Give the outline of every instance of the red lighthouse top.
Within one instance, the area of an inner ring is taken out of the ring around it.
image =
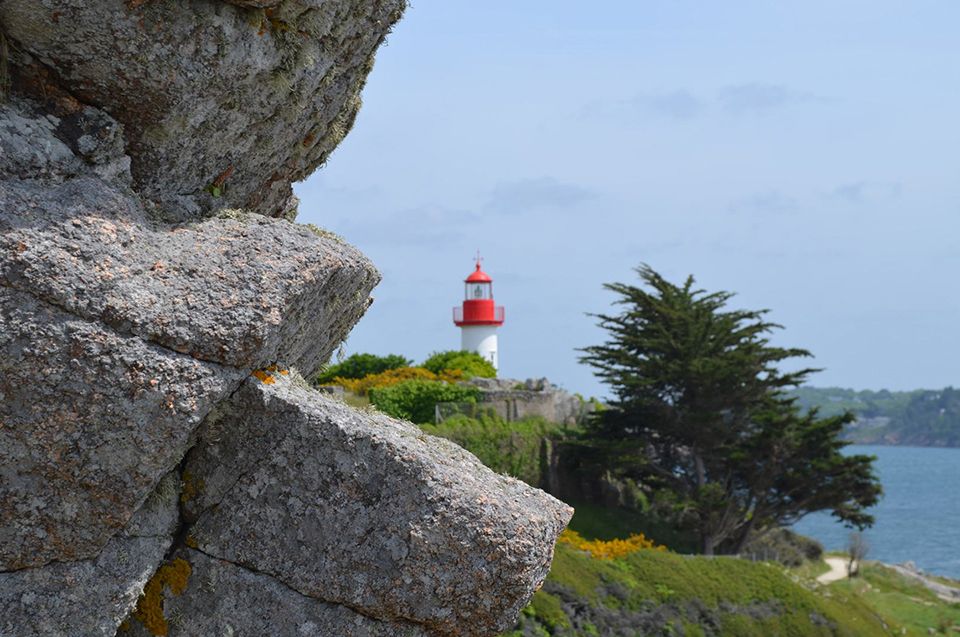
[[[478,282],[482,283],[487,282],[492,283],[492,278],[487,274],[481,270],[481,266],[480,259],[478,258],[475,269],[465,280],[466,283],[473,283]]]
[[[492,292],[492,278],[481,269],[481,259],[478,252],[475,269],[465,280],[465,298],[461,307],[455,307],[453,311],[454,323],[460,327],[479,326],[483,325],[492,326],[501,326],[504,321],[504,307],[495,305]]]

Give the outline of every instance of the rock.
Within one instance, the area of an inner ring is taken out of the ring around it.
[[[79,174],[85,170],[85,165],[55,133],[60,121],[56,116],[34,112],[38,105],[14,97],[7,103],[0,102],[0,179],[61,179]]]
[[[48,98],[54,85],[82,102],[107,112],[125,126],[136,189],[147,199],[161,202],[155,213],[171,220],[196,219],[220,208],[242,208],[274,217],[296,214],[290,183],[301,180],[322,164],[351,127],[360,104],[359,93],[372,66],[374,52],[403,11],[405,0],[233,0],[197,0],[189,3],[136,0],[101,0],[93,3],[70,0],[6,0],[0,4],[0,23],[11,42],[11,57],[17,82]]]
[[[118,334],[98,324],[78,319],[25,293],[0,287],[0,571],[36,567],[51,561],[70,561],[95,557],[113,535],[122,529],[165,473],[173,470],[190,445],[190,436],[210,409],[232,391],[247,373],[198,360]]]
[[[507,629],[547,573],[557,535],[570,517],[570,508],[517,481],[497,476],[452,443],[427,437],[411,424],[355,410],[291,381],[287,366],[310,374],[327,359],[365,310],[379,275],[366,258],[333,234],[289,222],[297,207],[290,186],[323,162],[352,124],[374,51],[399,16],[405,0],[0,0],[0,78],[6,101],[0,101],[0,635],[110,635],[121,631],[188,634],[484,635]]]
[[[224,635],[240,635],[282,637],[422,637],[428,634],[421,628],[401,621],[385,622],[367,617],[341,605],[330,604],[302,595],[269,575],[254,572],[226,561],[211,558],[198,551],[183,548],[174,558],[185,560],[191,569],[185,590],[178,595],[168,590],[162,603],[170,637],[206,637]],[[119,634],[123,637],[152,637],[152,633],[133,617]]]
[[[188,519],[197,518],[190,535],[204,553],[271,576],[304,595],[359,610],[364,615],[390,621],[402,620],[422,625],[430,634],[489,635],[507,629],[548,572],[556,537],[570,519],[571,508],[515,479],[494,474],[473,456],[449,441],[424,435],[416,426],[373,412],[361,412],[301,386],[280,373],[246,381],[222,412],[204,426],[198,446],[189,455],[186,469],[198,495],[187,504]]]
[[[129,527],[122,533],[111,539],[95,559],[57,563],[0,574],[0,637],[100,636],[113,637],[119,624],[133,608],[144,585],[155,571],[171,542],[176,523],[177,489],[178,480],[174,474],[169,474],[133,518]]]
[[[311,372],[326,360],[367,308],[371,289],[380,280],[375,268],[359,252],[331,235],[319,235],[302,226],[254,215],[241,219],[216,219],[176,227],[146,225],[135,200],[94,178],[82,177],[54,185],[23,182],[0,187],[0,254],[0,284],[26,291],[85,319],[101,321],[120,333],[133,335],[195,358],[249,370],[277,362]]]
[[[333,234],[283,221],[235,211],[225,218],[171,226],[151,223],[138,198],[121,183],[107,182],[83,161],[69,161],[68,149],[55,134],[63,123],[53,116],[39,117],[27,101],[0,107],[0,130],[19,130],[19,134],[0,143],[0,183],[0,285],[21,289],[78,316],[106,324],[121,334],[133,335],[193,357],[249,370],[278,362],[310,372],[325,362],[369,305],[369,293],[379,280],[379,273],[365,257]],[[120,162],[115,141],[110,137],[99,147],[91,141],[86,147],[107,166]],[[13,170],[23,161],[46,179],[23,179]]]

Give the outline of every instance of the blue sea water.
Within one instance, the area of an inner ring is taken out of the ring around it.
[[[880,503],[870,511],[876,519],[875,525],[864,533],[870,548],[866,558],[891,563],[914,561],[922,570],[960,580],[960,448],[933,448],[853,445],[846,448],[847,453],[875,455],[877,471],[885,493]],[[850,531],[827,514],[815,514],[806,517],[793,527],[797,532],[817,539],[829,550],[844,550],[849,540]]]

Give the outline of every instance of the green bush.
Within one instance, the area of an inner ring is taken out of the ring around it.
[[[350,356],[340,363],[328,367],[315,377],[314,383],[318,385],[329,382],[335,378],[359,379],[369,375],[381,373],[388,370],[411,366],[412,361],[402,356],[394,354],[382,356],[366,353],[359,353]]]
[[[542,483],[541,450],[545,438],[562,436],[566,430],[564,426],[555,424],[538,417],[509,422],[495,416],[485,416],[478,419],[465,416],[454,416],[437,425],[422,425],[422,429],[427,433],[449,439],[474,454],[488,467],[499,473],[506,474],[524,481],[533,486],[538,486]]]
[[[459,370],[468,378],[475,377],[492,378],[496,377],[496,370],[491,363],[475,352],[451,350],[433,353],[421,366],[436,374]]]
[[[421,424],[433,423],[435,415],[435,407],[438,402],[463,402],[476,403],[480,393],[478,388],[435,381],[411,380],[389,386],[371,388],[368,394],[371,404],[381,411],[395,417]]]

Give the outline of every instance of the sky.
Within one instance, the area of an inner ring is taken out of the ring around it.
[[[507,318],[499,333],[500,376],[514,378],[546,377],[571,391],[603,397],[609,393],[579,361],[577,349],[605,341],[591,313],[608,312],[615,297],[601,287],[607,282],[638,282],[633,268],[645,262],[676,283],[691,273],[703,289],[736,291],[731,308],[770,309],[770,319],[784,326],[773,342],[810,349],[819,372],[809,384],[870,389],[935,388],[960,384],[960,179],[960,38],[960,3],[948,1],[748,1],[719,3],[661,0],[619,2],[415,0],[378,54],[354,129],[323,168],[295,188],[302,200],[299,219],[337,232],[368,255],[384,275],[373,304],[347,341],[345,352],[398,353],[419,361],[433,351],[459,348],[459,332],[450,318],[479,248]]]

